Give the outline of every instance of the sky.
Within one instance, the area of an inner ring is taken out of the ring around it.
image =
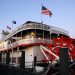
[[[7,30],[7,26],[12,27],[13,24],[13,28],[14,29],[20,25],[26,22],[26,21],[30,21],[39,22],[43,21],[44,24],[46,24],[56,27],[63,29],[68,31],[71,38],[75,38],[75,0],[0,0],[0,35],[2,31],[2,30],[6,30],[10,32],[11,32],[8,28]],[[42,5],[49,9],[52,13],[52,16],[51,17],[47,15],[41,14],[41,11]],[[16,24],[14,24],[12,22],[14,19],[16,22]]]

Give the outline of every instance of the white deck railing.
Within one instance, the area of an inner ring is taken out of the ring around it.
[[[29,44],[42,43],[50,43],[50,40],[49,39],[45,39],[39,38],[41,39],[37,38],[31,38],[27,39],[22,39],[13,43],[8,45],[7,48],[8,49],[10,49],[19,45],[25,44]]]

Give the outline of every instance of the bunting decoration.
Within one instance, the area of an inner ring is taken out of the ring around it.
[[[8,35],[10,33],[8,31],[2,30],[2,34],[4,35]]]

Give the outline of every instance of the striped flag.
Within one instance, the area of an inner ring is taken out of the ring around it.
[[[8,29],[11,30],[11,27],[7,26]]]
[[[52,12],[49,10],[44,6],[42,6],[41,14],[50,15],[51,18]]]

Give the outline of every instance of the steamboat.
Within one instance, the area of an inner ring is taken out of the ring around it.
[[[51,74],[56,73],[58,68],[55,66],[54,68],[54,64],[55,65],[59,63],[59,47],[68,47],[69,51],[68,49],[69,62],[73,63],[75,58],[75,46],[74,39],[70,38],[69,33],[65,30],[55,27],[41,23],[31,21],[27,21],[27,22],[19,26],[6,36],[1,39],[0,42],[0,62],[3,63],[8,64],[12,66],[19,67],[31,70],[32,71],[41,72],[45,71],[48,72],[50,68],[51,64],[52,66],[53,64],[53,68],[57,70]]]

